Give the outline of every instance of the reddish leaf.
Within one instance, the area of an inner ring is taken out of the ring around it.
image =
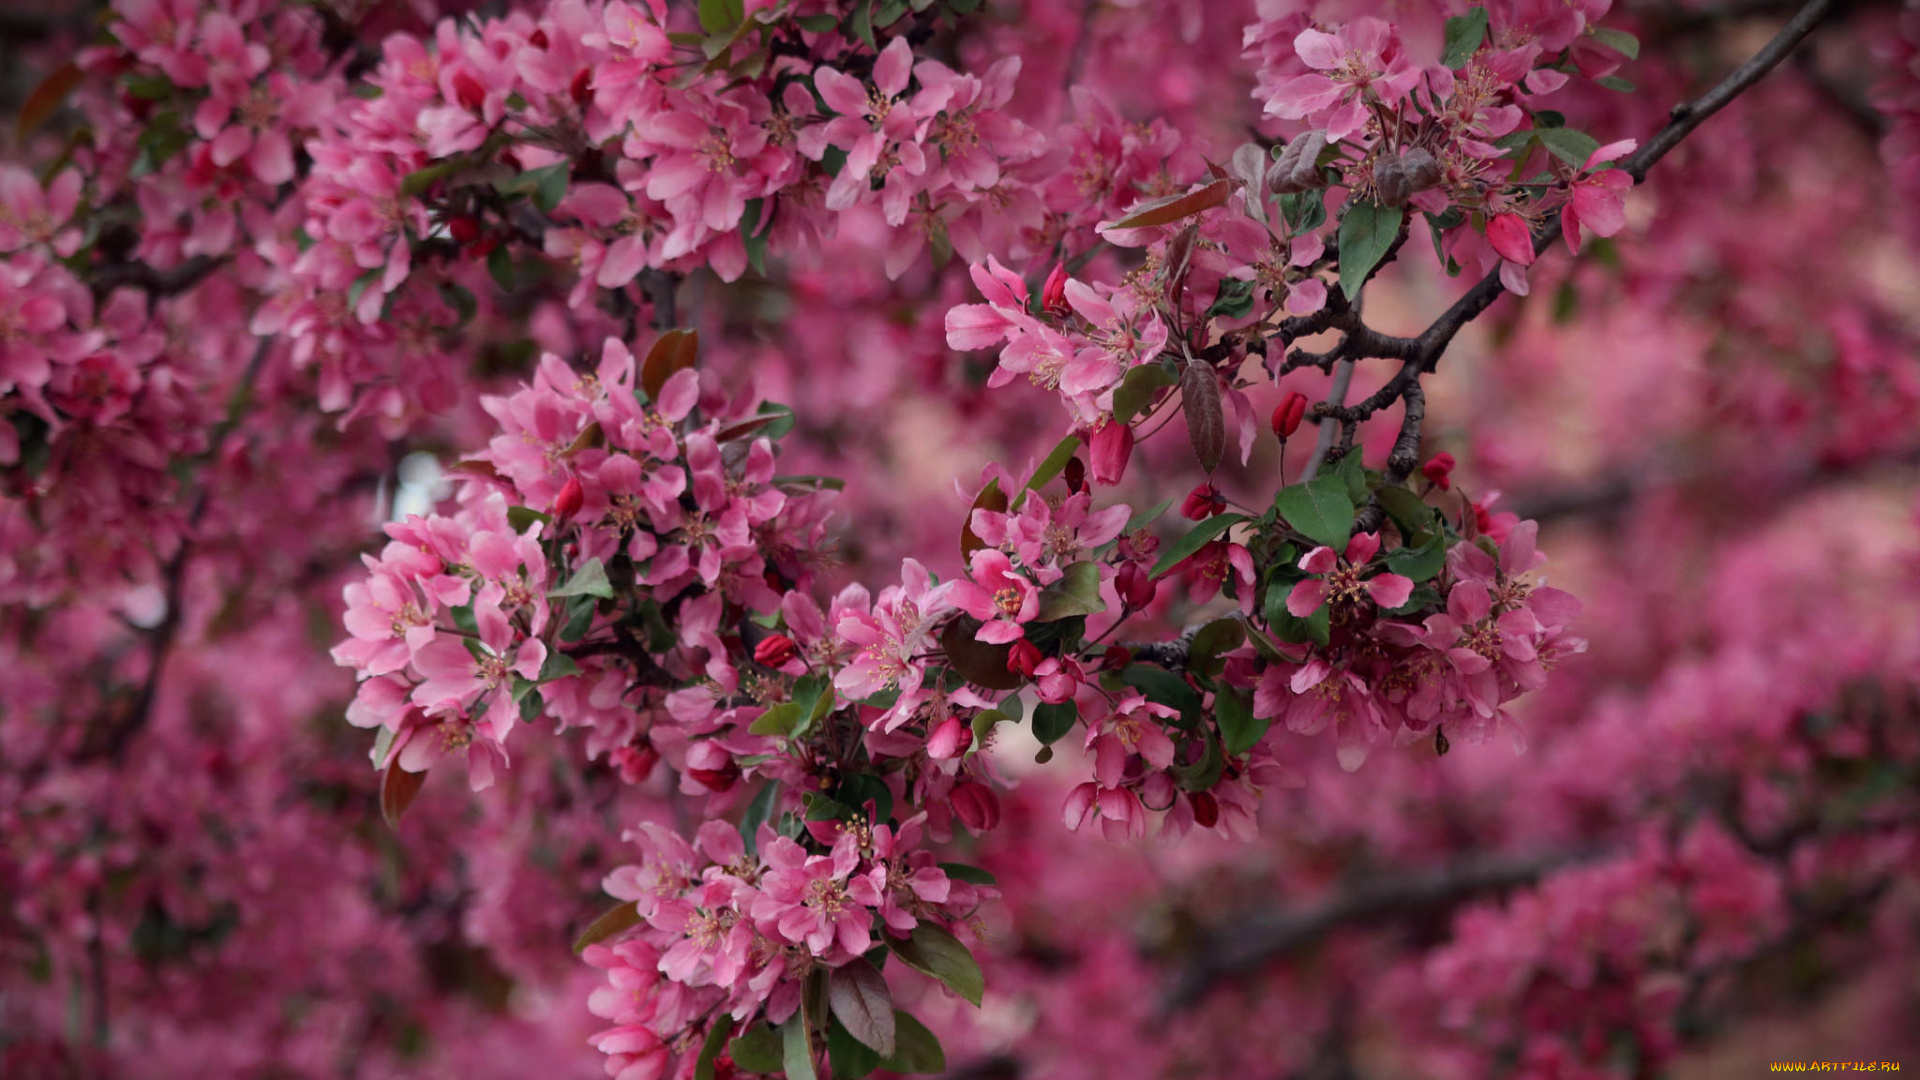
[[[962,615],[948,624],[941,636],[941,643],[949,665],[970,682],[989,689],[1010,690],[1021,686],[1023,679],[1007,667],[1012,646],[1005,644],[998,645],[976,641],[975,635],[982,624],[969,616]]]
[[[1009,504],[1008,496],[1001,490],[997,479],[989,482],[977,497],[972,505],[972,509],[984,509],[994,512],[1005,512]],[[961,554],[964,560],[969,560],[974,551],[989,546],[971,530],[971,509],[963,526],[960,541]]]
[[[1165,225],[1222,205],[1227,201],[1233,186],[1230,180],[1218,180],[1197,191],[1157,200],[1135,209],[1118,221],[1103,227],[1109,229],[1133,229]]]
[[[585,929],[573,944],[573,950],[576,954],[582,952],[588,947],[613,937],[638,924],[641,920],[637,904],[630,902],[623,902],[604,913]]]
[[[1181,386],[1190,442],[1200,464],[1210,473],[1217,467],[1224,454],[1227,437],[1216,375],[1208,365],[1190,362],[1182,373]]]
[[[74,63],[68,62],[45,77],[29,94],[18,117],[17,136],[23,138],[39,128],[62,106],[67,98],[83,80],[83,74]]]
[[[829,1002],[833,1014],[853,1037],[885,1057],[890,1057],[895,1051],[895,1022],[890,991],[882,974],[862,958],[832,971],[829,983]]]
[[[662,335],[649,350],[641,368],[641,386],[650,399],[657,400],[667,380],[678,371],[694,366],[698,352],[698,330],[671,330]]]
[[[426,772],[413,773],[405,771],[396,760],[388,765],[383,776],[381,788],[381,805],[383,816],[390,828],[397,830],[400,819],[418,795],[424,784]]]

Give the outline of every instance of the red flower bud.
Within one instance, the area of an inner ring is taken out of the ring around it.
[[[1077,494],[1086,490],[1086,467],[1079,457],[1069,458],[1063,470],[1062,478],[1070,492]]]
[[[996,795],[991,789],[977,782],[965,781],[955,786],[948,797],[956,815],[968,829],[976,833],[983,833],[991,830],[999,824],[1001,813],[1000,805]]]
[[[1065,289],[1068,277],[1063,263],[1057,263],[1049,275],[1043,287],[1042,296],[1042,307],[1045,312],[1054,316],[1064,318],[1071,314],[1071,308],[1066,298]]]
[[[1422,474],[1442,491],[1450,490],[1450,480],[1449,475],[1456,463],[1454,458],[1450,453],[1440,452],[1422,466]]]
[[[529,44],[546,51],[550,46],[550,41],[543,29],[537,29],[529,36]]]
[[[692,768],[687,771],[687,775],[703,786],[716,793],[728,791],[737,783],[741,774],[740,766],[729,758],[721,767],[712,769]]]
[[[1126,562],[1121,565],[1115,579],[1116,588],[1126,605],[1135,609],[1143,609],[1151,603],[1157,591],[1157,583],[1150,578],[1148,571],[1135,562]]]
[[[1029,641],[1023,638],[1012,643],[1007,662],[1007,670],[1024,678],[1031,678],[1036,667],[1044,660],[1038,648]]]
[[[1196,824],[1203,828],[1213,828],[1219,822],[1219,808],[1217,800],[1209,791],[1191,792],[1188,797],[1192,808]]]
[[[1131,424],[1121,423],[1110,419],[1103,422],[1091,432],[1089,452],[1092,479],[1096,483],[1109,486],[1119,483],[1126,470],[1136,438]]]
[[[1102,658],[1103,666],[1111,670],[1117,670],[1124,667],[1132,661],[1132,652],[1123,646],[1115,644],[1107,647]]]
[[[447,226],[450,236],[461,245],[469,245],[478,240],[481,234],[479,223],[475,218],[467,215],[457,215],[447,219]]]
[[[570,85],[570,95],[578,106],[584,108],[592,98],[592,68],[583,68],[573,78]]]
[[[1290,391],[1276,407],[1272,415],[1271,426],[1277,438],[1284,441],[1296,433],[1302,422],[1308,403],[1306,396],[1298,391]]]
[[[781,634],[773,634],[761,641],[755,648],[754,655],[756,662],[769,667],[779,667],[793,658],[796,652],[795,642],[788,636]]]
[[[555,518],[562,521],[569,519],[581,509],[584,496],[582,485],[577,477],[570,477],[555,498],[552,509]]]
[[[467,110],[479,110],[485,102],[487,94],[484,85],[470,73],[464,70],[455,73],[452,82],[458,103]]]
[[[649,777],[659,760],[659,753],[649,744],[644,743],[634,746],[625,746],[614,749],[609,757],[618,770],[622,781],[628,784],[639,784]]]
[[[955,758],[965,753],[972,743],[973,735],[970,726],[956,717],[950,717],[937,726],[929,738],[927,750],[930,757],[941,760]]]
[[[1203,483],[1191,491],[1183,503],[1181,510],[1182,515],[1191,521],[1200,521],[1225,511],[1225,502],[1216,488],[1210,483]]]

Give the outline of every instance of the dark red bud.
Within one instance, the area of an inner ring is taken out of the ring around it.
[[[1136,562],[1126,562],[1120,567],[1115,580],[1116,588],[1127,605],[1135,609],[1143,609],[1151,603],[1157,591],[1157,583],[1151,579],[1147,570]]]
[[[1101,423],[1092,433],[1089,440],[1089,451],[1092,479],[1099,484],[1114,485],[1119,483],[1126,470],[1136,438],[1131,424],[1121,423],[1110,419]]]
[[[550,47],[550,41],[543,29],[536,29],[529,38],[529,43],[538,48],[545,50]]]
[[[484,85],[469,72],[461,71],[455,74],[452,81],[458,103],[464,108],[477,111],[484,103],[487,95]]]
[[[1183,503],[1181,511],[1182,515],[1191,521],[1200,521],[1225,511],[1225,502],[1216,488],[1210,483],[1203,483],[1191,491]]]
[[[1213,828],[1219,821],[1219,808],[1217,800],[1210,792],[1201,791],[1189,793],[1188,797],[1192,808],[1196,824],[1203,828]]]
[[[1044,660],[1038,648],[1029,641],[1023,638],[1014,642],[1011,646],[1007,662],[1007,670],[1024,678],[1031,678],[1037,666]]]
[[[569,519],[581,509],[584,496],[582,485],[577,477],[570,477],[555,498],[553,505],[553,516],[562,521]]]
[[[968,829],[976,833],[983,833],[991,830],[999,824],[1001,813],[1000,805],[996,795],[990,788],[973,781],[967,781],[956,785],[948,797],[955,813]]]
[[[648,779],[659,760],[659,753],[649,744],[643,743],[638,745],[620,747],[613,750],[610,756],[623,781],[628,784],[638,784]]]
[[[1077,494],[1087,489],[1085,464],[1076,456],[1068,460],[1061,477],[1071,493]]]
[[[447,224],[449,235],[462,246],[474,243],[480,238],[481,232],[479,222],[473,217],[466,215],[458,215],[448,219]]]
[[[1123,646],[1117,644],[1108,646],[1102,657],[1103,666],[1111,670],[1117,670],[1124,667],[1132,661],[1132,652]]]
[[[779,667],[793,658],[796,653],[795,642],[788,636],[781,634],[773,634],[760,642],[755,648],[754,659],[760,664],[771,667]]]
[[[591,99],[592,95],[592,69],[584,68],[575,75],[570,86],[570,94],[577,105],[584,108]]]
[[[1296,433],[1302,423],[1308,402],[1305,395],[1297,391],[1290,391],[1275,408],[1271,421],[1272,428],[1277,438],[1284,441]]]
[[[742,772],[736,763],[729,759],[725,765],[716,769],[689,769],[688,774],[697,782],[716,793],[728,791],[736,784]]]
[[[1064,318],[1071,314],[1071,308],[1066,298],[1065,287],[1068,280],[1068,276],[1063,263],[1057,263],[1049,275],[1043,287],[1042,296],[1042,307],[1045,312],[1056,317]]]

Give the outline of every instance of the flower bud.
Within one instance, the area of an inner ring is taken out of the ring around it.
[[[1007,670],[1024,678],[1031,678],[1036,668],[1044,659],[1038,648],[1031,642],[1023,638],[1012,643],[1007,662]]]
[[[1050,273],[1043,287],[1042,296],[1042,308],[1047,314],[1062,318],[1068,317],[1071,313],[1071,308],[1066,298],[1065,287],[1069,278],[1063,263],[1057,263]]]
[[[1422,468],[1423,475],[1442,491],[1450,490],[1450,474],[1456,463],[1451,453],[1441,452],[1425,463]]]
[[[1290,391],[1276,407],[1272,415],[1271,423],[1274,434],[1283,442],[1297,432],[1303,420],[1308,401],[1305,395],[1297,391]]]
[[[1128,607],[1141,610],[1151,603],[1157,591],[1157,583],[1150,578],[1148,571],[1135,562],[1126,562],[1120,566],[1115,579],[1116,589]]]
[[[1410,189],[1410,194],[1416,194],[1439,183],[1443,174],[1440,164],[1427,149],[1415,147],[1404,151],[1400,157],[1401,163],[1405,169]]]
[[[729,758],[724,765],[713,769],[691,768],[687,770],[687,775],[703,786],[716,793],[722,793],[731,789],[739,780],[741,773],[739,766]]]
[[[659,753],[648,742],[637,745],[617,747],[611,753],[609,758],[618,771],[622,781],[630,785],[642,783],[649,777],[659,760]]]
[[[560,521],[568,520],[582,508],[584,495],[583,488],[577,476],[570,476],[555,498],[552,509],[553,516]]]
[[[447,219],[447,228],[452,239],[463,246],[472,244],[480,238],[481,233],[478,221],[469,215],[457,215]]]
[[[761,641],[754,650],[754,658],[758,663],[770,667],[780,667],[793,658],[796,652],[795,642],[788,636],[781,634],[773,634]]]
[[[1203,483],[1191,491],[1182,504],[1181,513],[1187,520],[1200,521],[1225,511],[1225,501],[1212,483]]]
[[[1089,453],[1092,479],[1096,483],[1109,486],[1119,483],[1126,470],[1134,444],[1135,436],[1131,425],[1108,419],[1095,428],[1091,435]]]
[[[950,759],[964,754],[972,744],[973,738],[970,726],[956,717],[949,717],[935,728],[928,741],[927,750],[930,757],[940,760]]]
[[[1102,658],[1102,665],[1109,670],[1119,670],[1132,662],[1133,655],[1131,651],[1122,645],[1114,644],[1107,647]]]
[[[1209,791],[1190,792],[1188,796],[1193,812],[1195,823],[1203,828],[1213,828],[1219,822],[1219,808],[1217,800]]]
[[[529,36],[528,43],[542,50],[547,50],[550,46],[550,40],[543,29],[537,29]]]
[[[570,85],[570,95],[577,105],[584,108],[592,98],[592,68],[583,68],[573,78]]]
[[[984,833],[998,826],[1001,815],[1001,808],[996,795],[991,789],[977,782],[967,781],[956,785],[949,794],[949,800],[956,815],[968,829],[976,833]]]
[[[477,110],[481,108],[487,97],[485,86],[469,72],[463,70],[453,74],[452,83],[459,105],[469,110]]]
[[[1087,489],[1087,474],[1085,464],[1077,457],[1069,459],[1062,472],[1062,479],[1069,491],[1075,494],[1081,493]]]

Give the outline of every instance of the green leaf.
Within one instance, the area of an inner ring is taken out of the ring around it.
[[[1156,362],[1136,366],[1128,371],[1113,396],[1113,414],[1116,422],[1126,423],[1145,410],[1159,390],[1173,386],[1177,380],[1166,368]]]
[[[1388,610],[1388,614],[1399,616],[1411,615],[1427,609],[1442,607],[1442,598],[1437,590],[1429,585],[1421,585],[1413,590],[1407,602],[1400,607]]]
[[[515,278],[512,258],[506,246],[502,245],[494,248],[488,255],[487,264],[489,272],[498,287],[504,292],[513,292]]]
[[[1221,687],[1215,694],[1215,714],[1222,736],[1224,753],[1229,757],[1237,757],[1255,746],[1269,729],[1271,718],[1255,718],[1250,699],[1240,691]]]
[[[1403,207],[1387,207],[1371,202],[1361,202],[1348,207],[1339,228],[1339,271],[1342,290],[1350,301],[1357,297],[1369,274],[1386,254],[1397,237],[1404,215]]]
[[[1603,45],[1621,53],[1627,60],[1634,60],[1638,58],[1640,50],[1639,40],[1632,34],[1618,29],[1607,27],[1594,27],[1589,29],[1589,33]]]
[[[549,599],[581,595],[587,595],[605,599],[613,598],[615,593],[599,558],[593,557],[581,566],[568,580],[566,584],[549,592]]]
[[[833,1016],[861,1043],[871,1048],[884,1058],[893,1054],[895,1047],[895,1030],[891,993],[885,980],[878,970],[864,960],[855,960],[831,971],[828,985],[828,998]]]
[[[827,1038],[827,1047],[833,1080],[858,1080],[868,1075],[883,1064],[882,1056],[849,1033],[843,1024],[836,1018],[830,1023]]]
[[[950,621],[942,632],[940,640],[949,665],[969,682],[994,690],[1013,690],[1025,681],[1006,667],[1011,648],[1008,644],[997,645],[978,641],[975,636],[982,623],[969,616],[962,615]]]
[[[827,33],[835,29],[838,25],[838,21],[834,16],[825,14],[798,17],[794,21],[804,31],[815,34]]]
[[[995,513],[1007,511],[1009,504],[1009,499],[999,486],[998,478],[989,481],[974,500],[963,524],[960,540],[960,548],[963,561],[969,560],[974,551],[989,546],[972,530],[971,515],[973,510],[985,509]]]
[[[426,772],[409,772],[401,768],[397,758],[388,764],[382,777],[381,792],[381,808],[383,816],[390,829],[397,830],[400,819],[421,791],[426,778]]]
[[[1083,561],[1068,565],[1060,579],[1042,589],[1039,596],[1038,614],[1034,617],[1036,622],[1051,622],[1071,617],[1089,615],[1107,610],[1100,595],[1099,564],[1089,561]]]
[[[803,721],[799,733],[803,734],[832,711],[835,700],[830,681],[823,675],[808,675],[796,681],[791,701],[802,710]]]
[[[741,237],[750,265],[755,272],[764,277],[766,273],[765,259],[769,239],[768,232],[761,228],[761,216],[764,211],[764,199],[756,198],[747,202],[740,224]]]
[[[981,711],[974,716],[971,726],[975,744],[979,744],[984,738],[987,732],[999,723],[1013,719],[1004,712],[998,709],[988,709]]]
[[[522,506],[508,507],[507,516],[510,526],[518,533],[524,533],[535,523],[551,523],[550,515]]]
[[[749,733],[756,735],[791,738],[807,714],[795,703],[788,702],[773,706],[753,721],[749,727]]]
[[[1149,700],[1178,709],[1184,717],[1192,717],[1200,711],[1201,696],[1179,675],[1158,666],[1146,664],[1131,664],[1120,673],[1120,683],[1139,689]]]
[[[1275,636],[1282,642],[1292,644],[1316,643],[1325,647],[1330,641],[1330,605],[1324,604],[1308,617],[1303,619],[1292,615],[1286,608],[1286,601],[1295,581],[1290,579],[1279,579],[1270,584],[1264,600],[1264,615]]]
[[[1189,646],[1188,669],[1210,678],[1217,676],[1225,664],[1219,657],[1240,646],[1245,640],[1245,628],[1237,618],[1223,618],[1206,624],[1196,633]]]
[[[1156,520],[1170,508],[1174,497],[1170,496],[1155,506],[1138,512],[1128,521],[1124,531],[1131,534]]]
[[[763,786],[744,811],[738,828],[748,854],[756,854],[756,836],[758,827],[771,818],[773,809],[778,803],[780,784],[777,780]]]
[[[1167,549],[1156,563],[1150,575],[1151,579],[1158,579],[1235,525],[1248,520],[1245,514],[1230,513],[1215,516],[1199,523],[1183,537]]]
[[[997,880],[993,874],[981,868],[967,864],[954,862],[942,862],[937,865],[949,878],[973,884],[992,886],[997,886]]]
[[[908,966],[939,981],[976,1006],[981,1004],[984,988],[984,978],[978,965],[965,945],[949,932],[927,921],[921,921],[906,941],[888,937],[888,943],[897,957]]]
[[[503,194],[527,195],[541,211],[551,213],[565,196],[569,182],[571,163],[566,160],[551,165],[525,171],[511,181]]]
[[[1406,488],[1398,486],[1383,486],[1375,492],[1375,496],[1389,515],[1407,536],[1428,527],[1433,521],[1434,509],[1423,501],[1417,494]]]
[[[732,1040],[727,1047],[729,1055],[740,1069],[754,1073],[771,1073],[780,1071],[783,1064],[782,1041],[781,1033],[763,1024],[754,1024],[743,1035]]]
[[[1489,23],[1487,10],[1477,6],[1470,9],[1463,15],[1447,19],[1444,28],[1445,34],[1441,64],[1450,69],[1458,69],[1464,66],[1484,41]]]
[[[574,942],[573,951],[577,954],[592,945],[608,939],[640,923],[642,919],[635,902],[622,902],[595,919]]]
[[[719,34],[732,29],[745,19],[744,0],[699,0],[698,15],[700,25],[708,34]]]
[[[715,1018],[696,1061],[694,1080],[715,1080],[715,1062],[722,1048],[726,1045],[731,1029],[731,1021],[723,1015]]]
[[[538,683],[545,683],[579,674],[581,669],[572,657],[557,651],[551,651],[547,656],[539,673]]]
[[[782,1066],[788,1080],[818,1080],[814,1067],[814,1041],[807,1019],[807,1011],[804,1007],[781,1026],[782,1034]]]
[[[1552,154],[1576,168],[1581,167],[1592,153],[1599,149],[1598,140],[1586,133],[1571,128],[1559,127],[1555,128],[1535,129],[1535,136]]]
[[[1033,734],[1044,745],[1051,745],[1069,733],[1078,718],[1077,703],[1071,699],[1058,703],[1041,703],[1035,707],[1032,722]]]
[[[852,35],[871,49],[877,52],[879,48],[873,33],[872,14],[872,5],[875,0],[857,0],[850,27]]]
[[[403,177],[398,193],[404,198],[412,198],[421,195],[435,182],[453,173],[465,163],[462,158],[452,158],[414,171]]]
[[[1597,85],[1622,93],[1633,93],[1636,88],[1635,84],[1628,80],[1617,76],[1609,75],[1594,79]]]
[[[1037,468],[1026,486],[1027,490],[1036,490],[1060,475],[1081,444],[1077,435],[1068,435],[1058,443]]]
[[[1416,548],[1402,547],[1387,555],[1386,564],[1390,571],[1406,577],[1417,583],[1429,580],[1435,576],[1445,567],[1446,549],[1443,537],[1435,533],[1423,544]]]
[[[1169,770],[1183,789],[1190,792],[1211,790],[1217,783],[1224,770],[1225,759],[1219,741],[1208,732],[1203,730],[1200,737],[1204,740],[1204,752],[1200,760],[1188,765],[1175,765]]]
[[[890,1071],[906,1074],[938,1074],[946,1071],[946,1061],[938,1039],[912,1015],[903,1011],[895,1011],[896,1049],[894,1055],[881,1064]]]
[[[1367,482],[1362,451],[1356,446],[1343,456],[1331,471],[1345,482],[1350,500],[1357,506],[1365,499],[1367,492]]]
[[[1219,318],[1234,320],[1244,318],[1251,312],[1254,302],[1254,285],[1253,281],[1231,278],[1223,278],[1219,285],[1216,297],[1205,313],[1207,319]],[[1248,205],[1259,205],[1255,202]]]
[[[1292,236],[1298,236],[1314,230],[1324,223],[1327,217],[1325,205],[1326,189],[1317,189],[1280,196],[1280,202],[1283,216]]]
[[[876,823],[885,823],[893,817],[893,797],[891,791],[882,779],[869,773],[855,773],[844,780],[838,792],[839,800],[855,809],[855,818],[864,818],[868,815],[865,808],[868,801],[875,804],[870,818]]]
[[[1275,500],[1276,509],[1291,528],[1319,544],[1343,551],[1350,536],[1355,510],[1344,479],[1336,475],[1324,475],[1307,482],[1287,486],[1278,493]]]

